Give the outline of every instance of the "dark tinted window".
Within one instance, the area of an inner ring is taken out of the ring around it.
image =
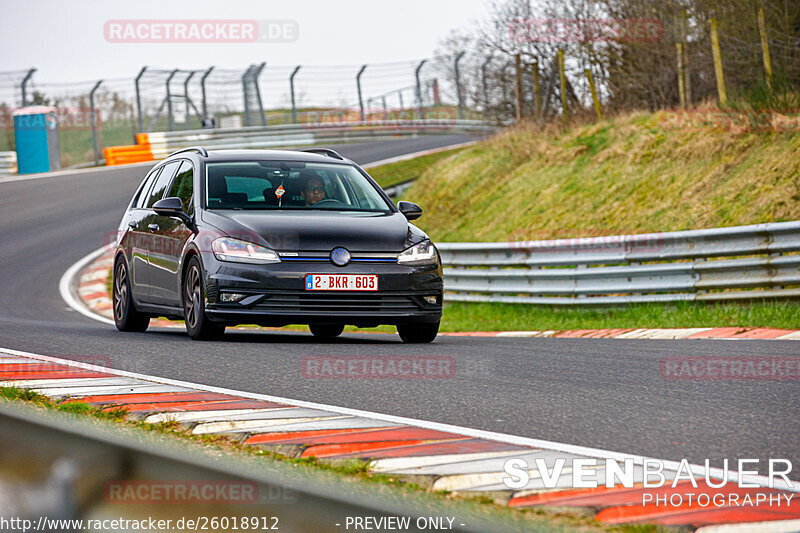
[[[162,171],[156,180],[154,185],[150,193],[149,199],[147,203],[147,207],[150,208],[155,202],[164,197],[164,195],[177,169],[181,163],[181,161],[176,161],[168,163],[164,166]]]
[[[376,189],[354,166],[345,164],[312,163],[284,161],[232,161],[206,163],[206,206],[211,209],[319,209],[355,211],[391,211],[390,207]]]
[[[193,189],[193,168],[191,162],[185,160],[181,165],[169,191],[167,197],[179,197],[183,203],[183,212],[190,212]]]
[[[137,194],[136,200],[134,202],[134,206],[138,208],[144,207],[146,201],[149,197],[148,193],[152,187],[152,185],[159,173],[162,167],[160,167],[151,171],[144,182]]]

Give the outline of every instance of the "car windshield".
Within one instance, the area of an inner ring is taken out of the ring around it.
[[[262,210],[290,209],[295,210],[334,210],[387,212],[392,209],[371,183],[353,165],[276,161],[237,161],[233,162],[215,162],[206,164],[206,207],[210,209]]]

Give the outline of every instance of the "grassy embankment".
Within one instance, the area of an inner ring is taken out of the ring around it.
[[[437,241],[503,241],[567,238],[694,229],[793,220],[800,216],[800,132],[736,132],[710,127],[670,127],[659,114],[638,113],[560,132],[542,132],[526,127],[512,129],[440,161],[428,168],[403,197],[421,204],[426,212],[417,223]],[[760,326],[800,328],[800,314],[796,302],[755,302],[738,304],[688,303],[569,309],[546,306],[483,304],[448,304],[441,330],[526,330],[622,327]],[[403,163],[398,163],[392,171],[402,173]],[[380,175],[380,169],[371,169],[372,174]]]

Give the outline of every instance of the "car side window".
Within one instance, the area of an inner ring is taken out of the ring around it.
[[[147,208],[151,208],[157,201],[164,197],[164,194],[169,186],[174,175],[181,163],[181,161],[175,161],[164,165],[163,169],[154,184],[149,196],[146,206]]]
[[[193,191],[193,167],[191,161],[183,161],[173,182],[167,197],[179,197],[183,205],[183,211],[187,213],[191,212],[191,202]]]
[[[140,208],[144,207],[145,202],[149,195],[148,195],[153,183],[163,167],[159,167],[152,170],[145,179],[137,194],[133,204],[134,208]]]

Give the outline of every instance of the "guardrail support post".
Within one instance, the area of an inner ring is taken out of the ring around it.
[[[463,97],[461,89],[460,78],[459,63],[465,54],[462,50],[456,57],[454,63],[454,68],[456,89],[458,104],[458,114],[459,120],[464,120]]]
[[[202,107],[202,111],[204,120],[208,118],[208,112],[206,90],[206,80],[211,73],[215,67],[211,66],[206,70],[201,78],[201,85]]]
[[[358,98],[360,110],[360,119],[362,123],[366,121],[364,107],[362,95],[361,82],[361,77],[363,73],[367,67],[367,64],[363,64],[356,76],[356,79]]]
[[[297,123],[296,108],[295,94],[294,83],[294,79],[301,67],[300,65],[297,65],[291,74],[289,79],[290,83],[290,89],[292,112],[292,123],[295,124]]]
[[[135,79],[135,87],[137,112],[138,126],[138,132],[143,132],[143,118],[141,102],[140,87],[140,81],[145,73],[147,66],[143,66],[137,75]]]
[[[174,128],[174,120],[172,103],[172,99],[170,89],[170,83],[172,79],[176,74],[180,70],[174,69],[167,78],[166,83],[166,97],[168,120],[168,131],[172,131]]]
[[[96,167],[99,163],[99,148],[97,130],[97,124],[94,97],[95,93],[104,80],[99,80],[91,90],[89,94],[92,135],[94,158],[94,163]]]
[[[423,59],[418,65],[415,70],[416,88],[416,96],[418,108],[419,116],[420,119],[424,119],[424,106],[422,96],[422,91],[420,77],[420,72],[427,60]]]
[[[27,106],[27,96],[26,87],[32,76],[37,69],[36,68],[32,68],[28,70],[28,71],[22,81],[21,84],[22,108]]]

